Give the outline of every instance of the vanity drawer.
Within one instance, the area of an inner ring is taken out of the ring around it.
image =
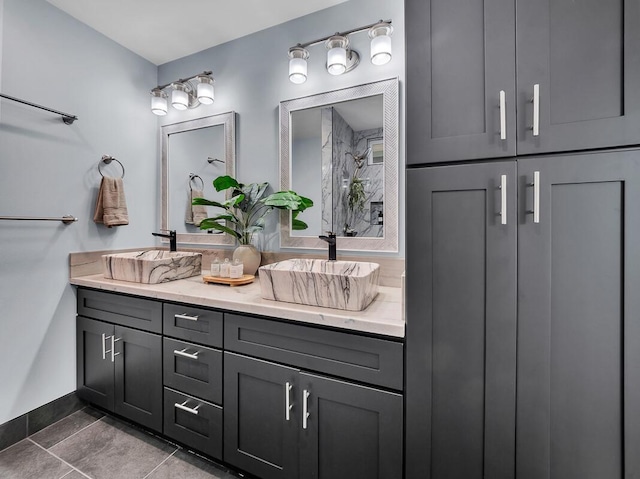
[[[165,303],[163,313],[164,333],[165,335],[193,342],[221,348],[223,339],[223,315],[221,312],[184,305]]]
[[[156,333],[162,333],[162,303],[151,300],[80,288],[77,295],[77,313],[82,316]]]
[[[312,371],[316,371],[354,380],[399,390],[403,389],[403,343],[353,334],[264,319],[225,313],[225,350],[231,351],[278,362]]]
[[[199,345],[171,339],[165,337],[163,341],[163,375],[164,385],[216,403],[222,403],[222,355],[220,351]]]
[[[222,408],[191,396],[180,393],[168,388],[164,388],[164,434],[173,439],[217,459],[222,459],[222,424],[223,417]]]

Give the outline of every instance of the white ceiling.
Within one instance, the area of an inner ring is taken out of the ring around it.
[[[348,0],[47,0],[48,2],[132,51],[158,65],[174,60],[293,19],[343,2]]]

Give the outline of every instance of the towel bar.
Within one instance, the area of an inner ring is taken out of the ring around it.
[[[77,222],[79,219],[71,215],[66,215],[62,217],[31,217],[9,216],[0,216],[0,220],[6,220],[29,221],[60,221],[67,225],[73,222]]]

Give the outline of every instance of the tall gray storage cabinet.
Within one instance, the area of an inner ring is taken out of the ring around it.
[[[640,61],[640,3],[635,0],[455,0],[405,0],[407,72],[407,165],[415,165],[540,153],[604,148],[638,144],[638,125],[640,121]]]
[[[407,258],[406,298],[405,479],[640,479],[640,273],[640,95],[640,3],[635,1],[511,0],[461,1],[406,0],[407,66]]]

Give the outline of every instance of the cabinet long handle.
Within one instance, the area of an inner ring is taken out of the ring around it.
[[[107,354],[106,346],[106,342],[107,338],[105,333],[102,333],[101,338],[102,336],[102,359],[105,360],[106,360],[106,352]]]
[[[540,98],[539,84],[534,84],[533,88],[533,136],[535,137],[539,136],[539,130],[540,120],[539,116]]]
[[[115,356],[120,355],[119,351],[117,354],[115,351],[115,342],[119,341],[123,338],[115,338],[115,335],[113,335],[109,338],[111,338],[111,361],[114,362],[115,362]]]
[[[185,405],[188,403],[188,400],[180,404],[181,403],[176,403],[174,404],[175,408],[177,408],[192,414],[197,415],[199,414],[198,409],[201,406],[199,405],[194,408],[191,408]]]
[[[507,224],[507,175],[501,175],[501,182],[500,186],[501,194],[501,208],[500,210],[501,222],[502,226]]]
[[[175,350],[173,351],[174,355],[183,357],[195,360],[198,360],[198,356],[200,353],[200,351],[196,351],[195,353],[187,353],[187,348],[186,348],[182,350]]]
[[[198,315],[192,316],[185,314],[175,314],[174,317],[176,319],[182,319],[194,321],[198,321],[199,316]]]
[[[504,90],[501,90],[499,94],[500,123],[500,140],[507,140],[506,121],[506,94]]]
[[[534,192],[533,219],[534,223],[540,223],[540,171],[534,171],[533,186]]]
[[[310,416],[310,414],[308,410],[308,399],[310,395],[309,391],[305,389],[303,392],[303,429],[307,429],[307,425],[308,419]]]
[[[285,413],[286,421],[290,421],[290,413],[293,407],[291,403],[291,399],[290,397],[291,391],[293,386],[288,382],[286,382],[285,401]]]

